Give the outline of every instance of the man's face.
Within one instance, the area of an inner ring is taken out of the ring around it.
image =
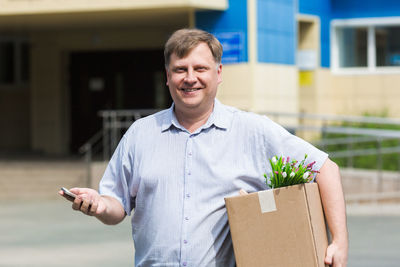
[[[218,85],[222,80],[221,74],[222,70],[222,65],[217,65],[208,46],[206,43],[201,43],[192,49],[186,57],[178,58],[174,52],[171,56],[169,65],[167,69],[167,81],[172,99],[174,100],[176,111],[183,112],[206,112],[212,109],[217,90]]]

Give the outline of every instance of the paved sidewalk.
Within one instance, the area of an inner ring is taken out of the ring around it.
[[[90,217],[84,216],[72,210],[69,203],[60,200],[26,203],[21,202],[13,203],[0,203],[0,266],[42,266],[46,267],[53,266],[98,266],[102,267],[111,266],[123,267],[128,266],[133,266],[134,249],[131,239],[130,218],[126,218],[122,223],[116,226],[107,226]],[[385,216],[381,215],[349,216],[348,221],[350,240],[350,248],[349,267],[396,267],[400,265],[400,216],[391,215],[388,211]]]
[[[131,238],[130,218],[126,218],[121,224],[114,226],[106,226],[92,217],[85,216],[72,210],[69,203],[61,199],[52,201],[27,203],[0,203],[0,266],[85,266],[133,266],[134,260],[134,250]]]

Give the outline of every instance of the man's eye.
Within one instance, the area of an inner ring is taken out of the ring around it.
[[[201,67],[197,67],[196,70],[196,71],[203,72],[201,71],[205,71],[209,68],[202,66]]]
[[[178,73],[181,73],[186,71],[186,69],[184,68],[175,68],[175,70],[174,71]]]

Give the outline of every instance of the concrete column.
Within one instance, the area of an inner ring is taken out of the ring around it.
[[[67,152],[66,140],[63,140],[62,128],[63,122],[63,111],[65,108],[65,101],[63,101],[63,97],[61,85],[61,54],[58,45],[55,33],[47,32],[45,33],[36,33],[32,34],[32,76],[31,99],[31,142],[33,150],[43,152],[47,154],[56,154],[61,155]]]

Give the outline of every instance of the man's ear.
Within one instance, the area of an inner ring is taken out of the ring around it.
[[[166,77],[166,81],[167,79],[166,84],[168,87],[169,85],[169,72],[167,67],[165,67]]]
[[[218,66],[217,71],[218,79],[217,83],[218,81],[218,84],[222,82],[222,65],[221,62]]]

